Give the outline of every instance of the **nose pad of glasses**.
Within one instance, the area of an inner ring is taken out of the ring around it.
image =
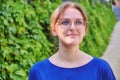
[[[71,31],[72,29],[76,29],[75,24],[73,23],[71,23],[70,27]]]

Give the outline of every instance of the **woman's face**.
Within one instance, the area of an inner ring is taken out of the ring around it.
[[[58,37],[60,43],[66,45],[71,46],[78,45],[80,44],[82,40],[85,35],[86,31],[85,30],[85,23],[82,15],[80,11],[74,8],[69,7],[69,8],[66,9],[63,14],[60,18],[55,26],[55,33]]]

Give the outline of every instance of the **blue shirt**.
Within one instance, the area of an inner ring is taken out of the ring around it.
[[[46,59],[40,62],[38,62],[35,64],[34,64],[30,70],[29,75],[29,80],[116,80],[111,68],[107,62],[101,59],[97,58],[94,57],[90,62],[82,66],[74,68],[67,68],[59,67],[53,64],[48,60],[50,59]]]

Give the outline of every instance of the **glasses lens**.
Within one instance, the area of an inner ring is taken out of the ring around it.
[[[69,29],[67,28],[71,27],[72,22],[70,20],[64,19],[66,20],[61,20],[60,24],[62,28]],[[74,22],[74,26],[78,29],[83,28],[85,24],[83,20],[77,20]]]
[[[83,20],[77,20],[75,23],[75,27],[79,29],[79,28],[83,28],[84,26],[85,25]]]
[[[60,24],[63,28],[68,29],[70,27],[71,23],[69,20],[62,20]]]

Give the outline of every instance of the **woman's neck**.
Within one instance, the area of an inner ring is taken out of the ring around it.
[[[83,54],[82,53],[79,49],[79,45],[77,46],[71,46],[73,47],[68,46],[68,47],[61,45],[59,45],[59,49],[57,53],[55,54],[59,56],[58,57],[64,60],[69,61],[73,61],[79,59],[81,58],[79,57]]]
[[[86,54],[83,52],[79,50],[79,46],[69,47],[70,48],[63,46],[60,45],[59,48],[58,52],[49,58],[50,61],[54,64],[61,67],[71,68],[80,66],[86,64],[93,59],[92,58],[92,57],[87,54]]]

